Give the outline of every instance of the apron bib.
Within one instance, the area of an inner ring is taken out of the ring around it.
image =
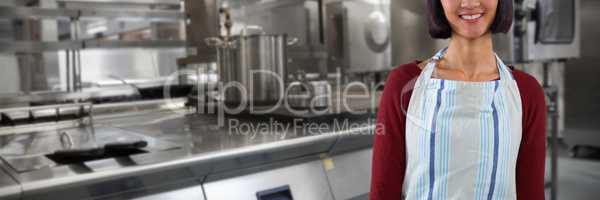
[[[446,48],[436,54],[417,79],[414,88],[406,115],[406,136],[407,166],[403,192],[407,200],[469,200],[516,199],[515,171],[517,157],[521,139],[522,123],[522,109],[519,91],[509,68],[496,56],[497,64],[500,76],[499,80],[483,82],[471,82],[437,79],[431,77],[437,62],[443,57]]]

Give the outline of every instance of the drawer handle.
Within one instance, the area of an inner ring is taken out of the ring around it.
[[[286,186],[282,186],[266,190],[260,191],[256,193],[257,199],[258,200],[293,200],[292,194],[289,185],[284,185]]]

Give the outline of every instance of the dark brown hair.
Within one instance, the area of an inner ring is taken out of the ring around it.
[[[452,34],[452,30],[448,22],[444,12],[441,0],[426,0],[427,2],[426,8],[429,26],[429,32],[431,37],[439,39],[445,39],[450,38]],[[513,18],[513,0],[498,0],[498,5],[495,17],[490,28],[493,33],[507,33],[510,29],[512,24]]]

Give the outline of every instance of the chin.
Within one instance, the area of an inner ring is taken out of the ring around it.
[[[454,34],[458,34],[461,37],[471,40],[473,40],[486,36],[486,34],[489,32],[483,31],[461,31],[457,33]]]

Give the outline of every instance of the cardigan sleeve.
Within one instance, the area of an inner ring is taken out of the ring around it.
[[[546,144],[546,108],[544,91],[533,77],[522,72],[515,71],[515,75],[521,96],[523,112],[522,137],[516,164],[516,181],[517,199],[522,200],[544,200],[544,184]]]
[[[374,138],[372,164],[371,188],[370,193],[370,200],[400,200],[402,196],[403,187],[406,165],[405,132],[405,114],[412,89],[406,87],[412,79],[418,75],[418,68],[416,62],[398,67],[390,73],[386,82],[383,93],[381,98],[377,115],[377,124]]]

